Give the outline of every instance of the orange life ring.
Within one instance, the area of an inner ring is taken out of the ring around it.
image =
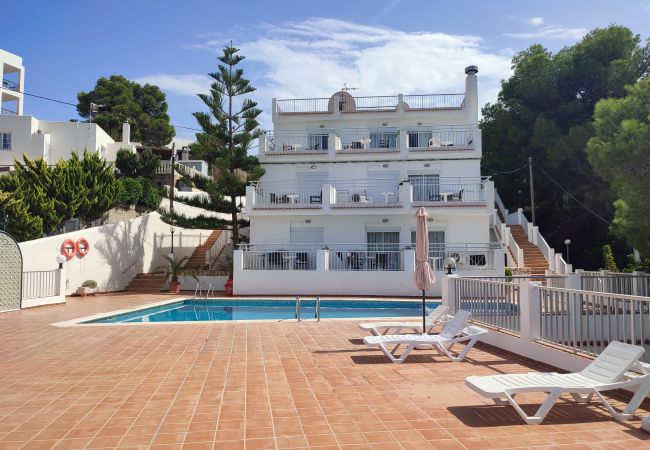
[[[77,250],[77,245],[73,240],[69,239],[67,239],[62,243],[61,250],[61,254],[63,255],[69,260],[76,254]]]
[[[90,248],[90,246],[88,242],[85,238],[81,238],[76,241],[77,255],[78,257],[83,258],[88,252]]]

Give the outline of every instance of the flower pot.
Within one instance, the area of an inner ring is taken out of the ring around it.
[[[180,293],[180,289],[181,283],[177,281],[170,281],[169,284],[169,292],[173,294],[177,294]]]
[[[94,289],[93,288],[83,287],[78,287],[77,292],[78,295],[84,297],[93,293],[94,293]]]

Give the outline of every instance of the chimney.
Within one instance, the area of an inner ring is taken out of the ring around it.
[[[181,152],[181,160],[185,161],[189,160],[189,149],[187,146],[183,146]]]
[[[124,122],[126,123],[123,123],[122,134],[122,143],[127,144],[131,143],[130,142],[130,125],[128,122]]]
[[[465,100],[465,108],[466,112],[473,123],[478,123],[478,95],[477,80],[478,66],[472,65],[465,68],[466,79]]]

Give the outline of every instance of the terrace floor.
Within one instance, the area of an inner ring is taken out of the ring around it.
[[[542,426],[525,426],[511,407],[498,407],[464,387],[466,375],[519,372],[540,369],[487,347],[474,348],[465,362],[455,363],[424,350],[400,366],[388,362],[378,350],[368,349],[359,340],[364,336],[353,321],[291,322],[159,324],[141,326],[53,327],[50,323],[160,300],[162,295],[120,294],[68,300],[67,305],[0,314],[0,449],[99,448],[206,448],[225,449],[300,448],[409,449],[442,448],[446,449],[523,448],[650,448],[650,435],[640,430],[640,420],[617,423],[596,403],[587,406],[559,402]]]

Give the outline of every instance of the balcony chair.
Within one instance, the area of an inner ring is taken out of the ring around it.
[[[322,202],[322,191],[321,194],[311,195],[310,196],[310,204],[321,204]]]
[[[287,262],[286,255],[287,257],[287,252],[281,251],[277,251],[268,253],[267,258],[267,266],[272,269],[278,269],[285,270]]]
[[[481,336],[489,332],[485,329],[480,327],[467,325],[470,313],[463,310],[458,310],[453,319],[446,323],[440,333],[435,335],[425,334],[390,335],[368,336],[363,339],[364,343],[371,347],[377,347],[394,363],[402,363],[417,346],[428,346],[435,349],[439,354],[447,356],[451,361],[456,362],[462,361]],[[451,353],[452,346],[462,342],[466,343],[462,351],[457,355]],[[401,345],[407,346],[400,356],[395,355]],[[387,347],[393,346],[392,350]]]
[[[459,194],[454,194],[451,196],[451,200],[454,201],[462,201],[464,189],[462,189],[457,193]]]
[[[348,269],[355,270],[362,270],[365,262],[365,258],[363,256],[360,252],[349,252],[346,256],[347,265]]]
[[[438,202],[443,200],[441,195],[439,193],[431,192],[430,191],[426,194],[428,194],[428,201]]]
[[[307,270],[308,268],[309,263],[308,252],[297,252],[296,254],[295,269],[298,270]]]
[[[596,359],[580,372],[563,374],[532,372],[525,374],[509,374],[485,376],[471,376],[466,378],[465,385],[482,396],[492,399],[497,405],[504,406],[510,404],[528,425],[540,424],[562,394],[570,394],[577,403],[588,403],[594,395],[599,399],[608,411],[617,420],[631,420],[635,412],[650,390],[650,375],[639,360],[644,351],[644,347],[613,341],[604,349]],[[533,416],[529,416],[514,399],[516,395],[536,392],[549,394]],[[600,393],[620,389],[635,391],[635,393],[623,411],[616,411]],[[632,369],[641,373],[629,373]]]

